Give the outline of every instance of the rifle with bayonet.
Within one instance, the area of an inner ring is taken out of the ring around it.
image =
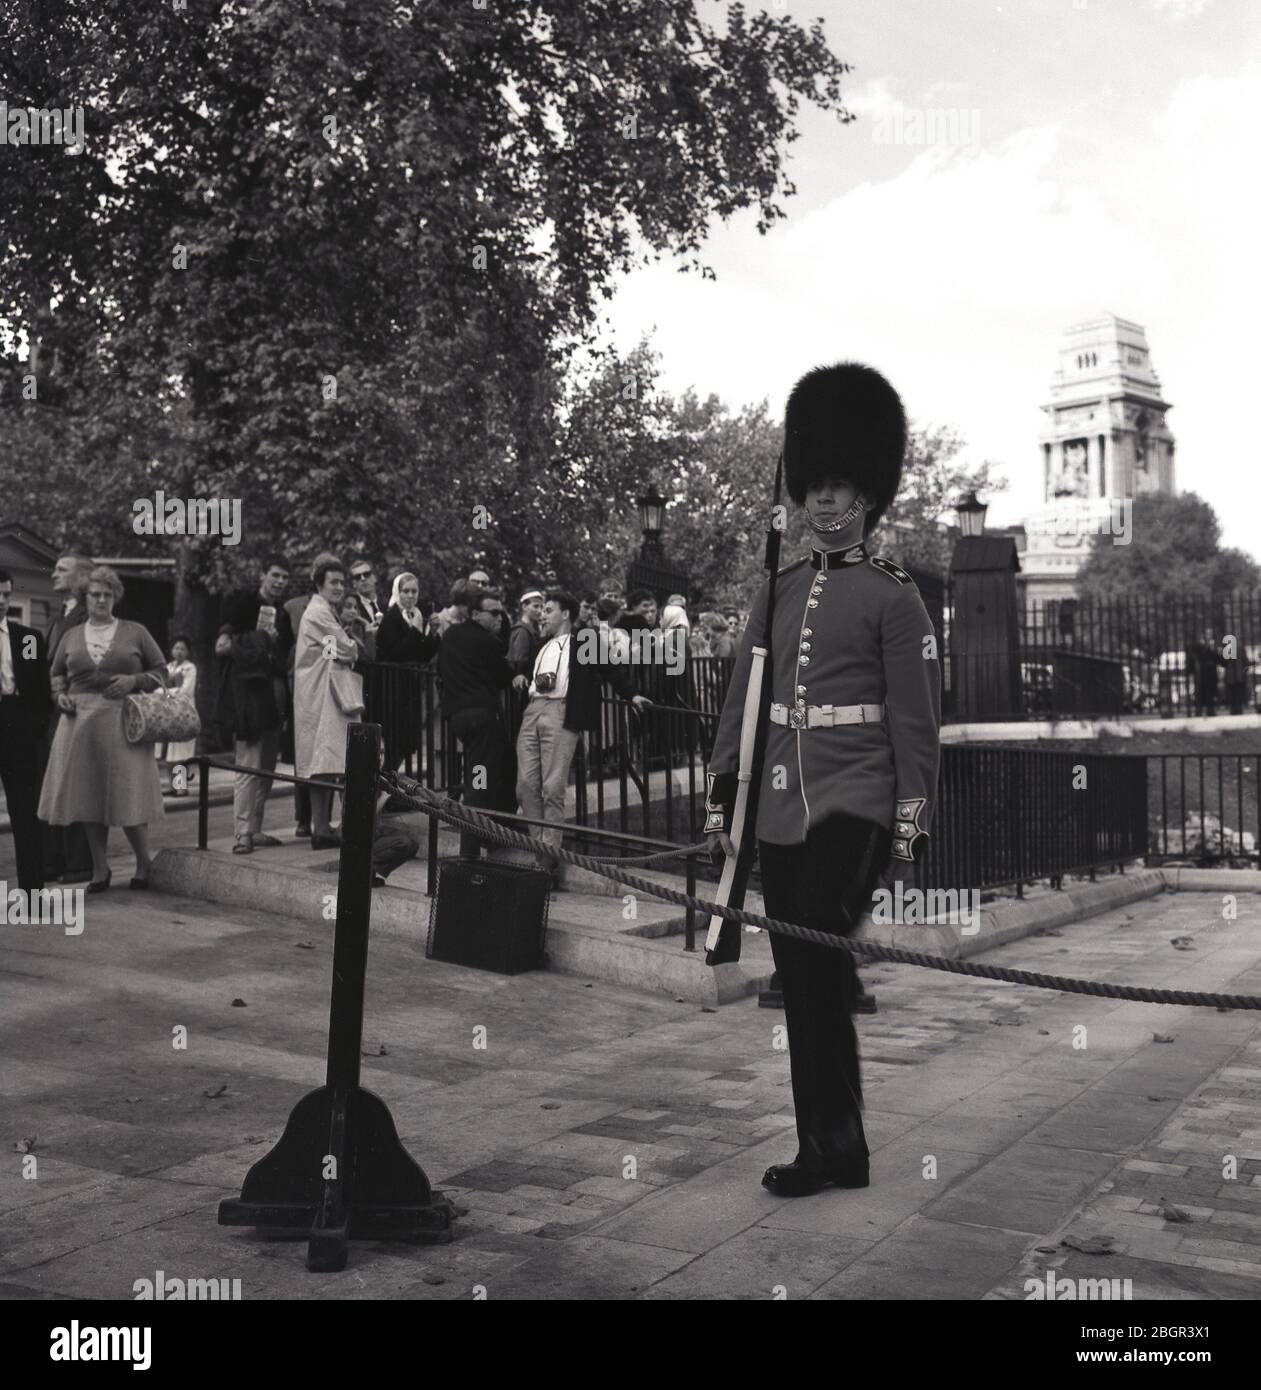
[[[783,524],[781,501],[783,458],[782,450],[777,461],[772,509],[767,534],[764,562],[768,575],[764,633],[754,644],[742,715],[737,782],[730,835],[737,854],[727,856],[715,900],[720,906],[742,909],[756,849],[757,812],[768,733],[773,683],[773,626]],[[712,965],[740,960],[741,926],[714,913],[709,922],[706,963]]]

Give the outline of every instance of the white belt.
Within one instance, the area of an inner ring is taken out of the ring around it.
[[[800,728],[832,727],[856,724],[878,724],[884,720],[884,704],[837,706],[827,704],[820,706],[796,706],[791,708],[783,704],[771,703],[769,716],[772,723]]]

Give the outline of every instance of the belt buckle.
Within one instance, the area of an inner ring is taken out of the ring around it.
[[[789,712],[789,721],[791,726],[799,730],[807,727],[807,710],[802,707],[793,707]]]

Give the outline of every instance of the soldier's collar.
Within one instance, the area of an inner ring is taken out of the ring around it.
[[[812,547],[810,557],[811,567],[817,570],[826,570],[837,569],[847,565],[860,563],[868,558],[865,543],[861,542],[848,548],[825,551]]]

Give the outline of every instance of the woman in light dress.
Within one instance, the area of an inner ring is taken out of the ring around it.
[[[196,738],[172,743],[160,742],[154,745],[155,757],[160,764],[165,763],[171,770],[171,795],[186,796],[190,793],[188,785],[192,773],[186,763],[196,755]],[[166,687],[195,702],[198,669],[190,659],[191,646],[187,638],[180,636],[173,640],[167,665]],[[183,776],[177,776],[174,770],[176,764],[186,764]]]
[[[147,889],[151,861],[148,843],[148,823],[164,814],[157,766],[147,744],[129,744],[124,733],[124,698],[130,694],[159,688],[165,664],[162,651],[143,624],[114,617],[113,609],[123,595],[123,584],[114,570],[100,565],[90,572],[86,593],[87,621],[69,629],[59,643],[51,671],[54,700],[61,711],[46,770],[38,810],[39,819],[53,825],[83,824],[94,868],[87,892],[104,892],[112,880],[107,861],[109,827],[121,826],[136,856],[136,872],[130,887]]]

